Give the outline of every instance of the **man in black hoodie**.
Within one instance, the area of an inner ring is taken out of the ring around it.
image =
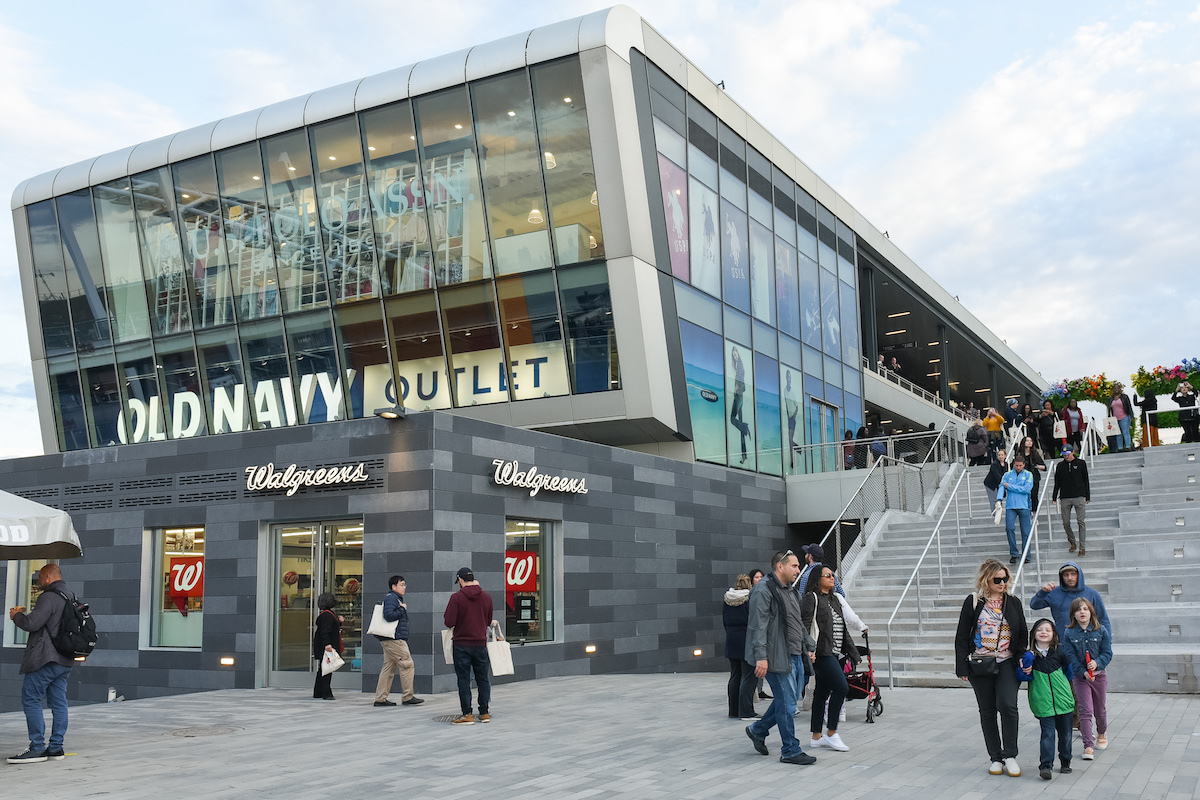
[[[489,625],[499,625],[493,618],[493,605],[491,596],[483,592],[470,567],[463,567],[456,574],[455,582],[460,588],[451,597],[444,614],[444,626],[453,629],[453,663],[456,673],[462,714],[453,720],[454,724],[474,725],[470,684],[473,671],[478,692],[479,721],[485,723],[491,722],[489,710],[490,694],[490,661],[487,651],[487,632]]]

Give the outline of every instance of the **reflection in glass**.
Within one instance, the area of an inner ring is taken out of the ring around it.
[[[769,227],[752,220],[750,224],[750,245],[749,250],[752,296],[752,312],[755,317],[771,325],[775,325],[774,238]]]
[[[823,340],[825,353],[840,358],[841,354],[841,330],[836,278],[833,274],[821,269],[820,274],[821,311],[824,336]]]
[[[217,153],[216,158],[222,205],[224,238],[229,261],[229,272],[236,297],[239,320],[251,320],[279,314],[277,283],[260,152],[257,144],[251,143]]]
[[[681,319],[680,332],[696,460],[720,464],[727,464],[726,443],[724,356],[721,336]]]
[[[272,247],[276,260],[284,311],[289,312],[324,307],[328,300],[320,238],[318,232],[318,209],[307,137],[303,131],[295,131],[262,141],[262,151],[267,171],[267,189],[271,211]]]
[[[187,438],[207,434],[208,428],[202,397],[202,392],[192,336],[183,336],[166,339],[158,339],[154,343],[160,383],[162,387],[166,428],[171,439]]]
[[[222,433],[244,431],[250,429],[250,419],[248,402],[236,337],[231,329],[196,333],[196,345],[199,362],[200,374],[203,379],[203,396],[212,433]]]
[[[797,189],[797,222],[798,248],[801,253],[816,261],[818,257],[817,234],[816,204],[814,199],[801,189]]]
[[[386,305],[387,321],[391,339],[394,364],[400,387],[399,396],[405,407],[411,410],[449,409],[452,403],[436,300],[433,292],[418,295],[388,299]],[[389,404],[394,401],[395,387],[388,387]]]
[[[778,362],[756,352],[755,356],[755,373],[757,377],[755,388],[758,449],[758,471],[774,475],[781,475],[781,440],[779,423],[780,417],[780,394]]]
[[[125,433],[121,425],[121,400],[118,388],[116,371],[112,360],[113,356],[111,350],[100,353],[80,357],[80,371],[82,375],[90,442],[92,447],[104,447],[117,445],[124,440]]]
[[[551,169],[548,161],[542,165],[549,201],[549,220],[552,227],[557,262],[559,266],[605,257],[604,239],[601,226],[585,98],[578,58],[572,58],[531,67],[531,72],[538,133],[543,151],[551,153],[555,166]]]
[[[720,245],[718,228],[719,210],[717,193],[694,178],[689,178],[691,275],[693,286],[719,298],[721,288]]]
[[[128,438],[122,439],[122,443],[133,442],[159,441],[167,438],[165,421],[158,384],[154,358],[150,341],[116,348],[116,356],[119,375],[118,386],[121,397],[121,414],[123,424],[118,427],[118,433],[128,432]]]
[[[780,238],[775,237],[775,248],[776,286],[778,301],[778,326],[780,330],[798,339],[801,334],[799,310],[799,278],[797,270],[797,257],[795,248]]]
[[[855,290],[848,285],[842,282],[840,292],[840,300],[842,332],[842,359],[845,363],[857,366],[860,362],[859,335],[857,317],[857,304],[855,298]]]
[[[206,155],[174,165],[175,200],[180,219],[185,265],[195,279],[192,312],[192,325],[199,329],[233,322],[233,307],[226,254],[223,243],[223,228],[214,166],[211,156]]]
[[[111,310],[114,342],[125,342],[149,337],[150,331],[145,285],[143,280],[129,178],[121,179],[93,187],[93,195],[98,226],[100,248],[108,283],[107,306]]]
[[[194,291],[189,270],[185,269],[179,236],[175,219],[174,197],[167,168],[163,167],[136,175],[131,178],[136,221],[141,235],[142,261],[145,272],[150,317],[155,335],[167,335],[191,330],[191,301]]]
[[[345,398],[346,390],[345,376],[339,369],[336,345],[328,312],[320,311],[287,318],[286,326],[297,390],[298,403],[297,416],[300,422],[312,423],[347,419]]]
[[[105,280],[101,262],[96,222],[90,191],[85,190],[57,197],[56,202],[64,260],[69,273],[70,305],[76,346],[81,354],[111,343],[109,315],[105,297]]]
[[[548,233],[545,197],[542,186],[542,166],[550,173],[559,168],[558,155],[548,147],[543,154],[539,149],[535,131],[530,84],[525,69],[473,83],[471,88],[484,191],[496,271],[500,275],[546,269],[553,266]]]
[[[507,372],[498,327],[498,323],[491,284],[439,291],[444,329],[448,345],[455,397],[455,405],[459,407],[508,401]]]
[[[248,392],[256,428],[276,428],[297,424],[297,411],[281,321],[274,318],[240,326],[243,360],[249,379]],[[308,399],[310,404],[315,391],[315,385],[310,391]],[[306,406],[302,395],[301,407]]]
[[[800,297],[802,340],[806,345],[820,348],[822,340],[821,311],[819,280],[818,276],[819,270],[817,263],[802,253],[799,258]]]
[[[429,95],[414,101],[419,141],[421,147],[426,206],[430,224],[438,286],[453,285],[492,277],[492,268],[488,249],[468,98],[465,85]]]
[[[786,437],[783,443],[784,453],[783,460],[785,475],[798,474],[797,464],[798,460],[797,448],[803,444],[803,420],[801,416],[802,376],[798,369],[785,364],[781,366],[782,380],[782,420]]]
[[[318,173],[319,214],[325,250],[325,260],[330,289],[335,304],[380,296],[368,197],[368,184],[363,170],[361,142],[355,116],[311,127],[314,159]]]
[[[658,154],[660,183],[662,188],[667,234],[667,239],[673,275],[681,280],[690,281],[690,260],[688,214],[688,198],[687,193],[688,183],[686,170],[662,154]]]
[[[375,409],[396,405],[400,402],[396,394],[381,306],[375,302],[342,305],[334,310],[336,334],[342,363],[346,372],[350,402],[349,418],[360,418],[372,416]]]
[[[363,139],[366,147],[376,251],[385,293],[393,294],[433,288],[433,271],[429,237],[414,126],[409,101],[404,101],[360,114]]]
[[[61,243],[53,200],[48,200],[26,207],[29,226],[40,321],[47,356],[71,353],[75,350],[68,301],[68,280],[62,254]]]
[[[512,398],[517,400],[570,394],[570,390],[556,295],[554,275],[549,271],[534,275],[497,280],[502,327],[511,370]]]
[[[618,352],[612,313],[612,304],[605,263],[558,271],[561,306],[568,345],[574,392],[578,394],[619,389],[621,385]]]
[[[725,372],[726,398],[728,405],[728,428],[727,433],[729,465],[755,470],[754,402],[752,350],[726,340],[726,363]],[[750,403],[745,401],[749,391]]]
[[[55,420],[58,448],[60,452],[83,449],[89,447],[87,428],[87,421],[84,409],[83,396],[74,357],[53,359],[49,361],[50,387]]]
[[[747,214],[723,197],[721,203],[721,214],[723,293],[725,302],[745,312],[750,312],[749,252],[748,247]]]

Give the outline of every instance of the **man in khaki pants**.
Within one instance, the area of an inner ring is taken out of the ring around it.
[[[399,669],[402,691],[402,705],[417,705],[423,703],[423,699],[413,696],[414,664],[408,646],[408,626],[407,607],[403,600],[406,589],[406,583],[402,575],[394,575],[389,580],[390,590],[383,600],[383,616],[386,621],[396,623],[395,639],[377,636],[384,651],[384,663],[378,680],[374,707],[396,706],[395,702],[388,699],[395,673]]]

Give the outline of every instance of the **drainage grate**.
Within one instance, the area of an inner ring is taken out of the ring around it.
[[[432,722],[447,723],[451,723],[460,715],[456,714],[446,715],[436,716],[432,718]]]
[[[170,736],[182,738],[193,738],[223,735],[238,732],[243,730],[243,728],[234,726],[209,726],[207,727],[192,727],[174,730],[163,734],[165,736]]]

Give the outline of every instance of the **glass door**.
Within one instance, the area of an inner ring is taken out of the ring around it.
[[[805,448],[808,455],[803,466],[806,472],[819,473],[839,470],[842,449],[838,418],[839,408],[810,397],[808,422],[809,432],[809,441],[813,446]]]
[[[334,688],[361,689],[363,619],[362,608],[362,559],[363,525],[359,520],[284,524],[273,526],[272,533],[275,554],[273,582],[278,588],[278,600],[273,618],[270,686],[302,688],[312,683],[317,663],[312,657],[312,638],[320,594],[329,593],[334,597],[334,612],[343,618],[341,633],[346,665],[333,676]]]

